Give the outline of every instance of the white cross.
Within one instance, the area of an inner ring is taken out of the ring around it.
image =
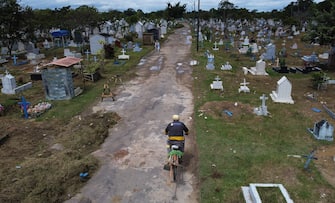
[[[219,76],[216,76],[215,79],[216,81],[220,81],[221,80]]]
[[[243,85],[245,88],[247,84],[248,84],[250,83],[245,81],[247,80],[244,78],[243,82],[239,84],[242,85]]]
[[[122,55],[125,55],[126,52],[125,49],[122,49],[121,53],[122,51]]]

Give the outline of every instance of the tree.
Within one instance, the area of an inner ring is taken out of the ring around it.
[[[24,39],[25,35],[25,21],[23,13],[23,8],[18,4],[16,0],[0,0],[0,14],[1,12],[0,19],[0,40],[8,49],[9,55],[11,55],[12,49],[14,44]]]
[[[229,16],[229,14],[233,14],[234,12],[232,11],[236,8],[235,5],[227,0],[221,0],[219,3],[218,8],[219,12],[223,18],[223,19],[227,24],[227,20]]]
[[[335,67],[335,2],[331,0],[327,0],[325,1],[320,3],[320,5],[317,5],[315,11],[315,15],[314,19],[315,23],[311,23],[311,28],[309,34],[309,35],[312,40],[316,38],[318,38],[321,45],[330,45],[331,49],[329,55],[328,63],[328,67]]]
[[[186,10],[186,4],[181,5],[179,1],[178,4],[177,2],[174,6],[170,3],[167,3],[166,13],[167,13],[168,20],[173,19],[171,20],[176,19],[182,18]]]

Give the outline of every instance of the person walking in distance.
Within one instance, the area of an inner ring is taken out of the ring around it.
[[[160,44],[158,40],[156,40],[155,43],[155,50],[158,52],[160,52]]]

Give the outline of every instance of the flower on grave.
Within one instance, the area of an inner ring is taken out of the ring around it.
[[[36,105],[28,109],[28,113],[42,113],[47,110],[51,108],[53,106],[50,103],[46,102],[42,102],[40,103],[39,103]]]

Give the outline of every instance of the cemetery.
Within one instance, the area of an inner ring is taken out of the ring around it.
[[[331,52],[328,47],[317,44],[311,44],[301,40],[304,27],[283,25],[271,19],[255,21],[229,20],[224,23],[218,19],[202,20],[200,24],[199,50],[196,49],[195,25],[192,20],[184,22],[191,25],[192,33],[192,54],[185,63],[192,67],[192,82],[195,106],[194,113],[194,122],[197,139],[209,141],[197,143],[200,150],[206,150],[207,159],[199,159],[203,172],[200,189],[203,200],[214,197],[218,200],[224,196],[226,202],[242,202],[248,198],[253,199],[249,202],[260,202],[261,195],[271,199],[272,195],[279,196],[287,202],[306,202],[310,199],[327,202],[334,200],[335,174],[333,169],[335,153],[333,142],[334,119],[332,111],[335,111],[335,86],[330,82],[321,89],[313,89],[312,74],[326,71],[329,78],[335,78],[335,72],[326,64]],[[114,94],[120,85],[125,89],[124,82],[138,76],[133,69],[146,63],[144,56],[155,51],[154,41],[159,40],[161,47],[170,34],[167,22],[162,22],[162,29],[155,28],[155,24],[138,22],[132,27],[120,19],[121,26],[114,27],[114,22],[106,23],[102,29],[96,29],[83,47],[77,47],[76,43],[71,42],[68,32],[61,30],[54,32],[49,40],[41,41],[42,47],[31,47],[29,52],[18,46],[16,55],[0,60],[1,72],[0,119],[7,119],[1,126],[6,131],[0,136],[1,146],[14,142],[23,148],[14,147],[3,156],[19,152],[32,159],[30,163],[7,159],[9,178],[5,182],[19,182],[13,174],[18,173],[26,175],[33,172],[33,165],[42,160],[44,165],[50,165],[55,172],[67,156],[78,157],[77,151],[88,154],[97,149],[108,135],[105,128],[112,128],[121,117],[111,112],[103,115],[90,114],[84,110],[94,102],[117,102],[118,95]],[[51,157],[54,151],[60,150],[55,143],[50,150],[39,151],[36,146],[41,143],[45,145],[61,135],[76,152],[70,152],[61,157]],[[88,157],[85,164],[74,160],[69,166],[74,174],[83,174],[88,168],[94,172],[99,166],[98,160]],[[311,163],[309,172],[304,170],[304,159],[287,159],[288,154],[303,154],[313,147],[317,148],[316,154],[318,158]],[[124,38],[130,29],[136,30],[138,38],[130,40]],[[78,176],[71,179],[77,188],[82,187],[85,181]],[[305,97],[307,92],[312,92],[318,96],[311,100]],[[22,183],[32,187],[34,182],[28,178]],[[58,180],[50,186],[55,189],[62,180]],[[33,192],[37,193],[48,185],[42,185]],[[28,136],[34,129],[34,137]],[[81,139],[75,134],[84,134]],[[164,67],[159,66],[157,73]],[[322,109],[316,113],[315,109]],[[68,174],[61,174],[64,178]]]

